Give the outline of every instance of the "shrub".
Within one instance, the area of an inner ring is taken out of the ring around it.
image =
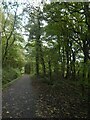
[[[17,78],[17,77],[21,75],[19,74],[21,74],[19,69],[17,68],[9,68],[11,67],[3,69],[2,74],[2,83],[3,85],[8,83],[12,81],[12,80]]]

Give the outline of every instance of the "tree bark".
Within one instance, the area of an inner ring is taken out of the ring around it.
[[[49,77],[51,81],[51,76],[52,72],[51,67],[51,61],[49,59],[48,63],[49,71]]]
[[[87,27],[88,25],[88,31],[87,32],[86,39],[87,40],[83,41],[83,48],[84,56],[84,60],[85,64],[89,59],[90,61],[90,54],[89,56],[90,46],[90,12],[89,3],[85,2],[84,5],[84,11]]]
[[[38,44],[38,40],[36,40],[36,75],[39,76],[39,49]]]
[[[46,74],[46,70],[44,58],[42,49],[41,44],[41,42],[39,42],[40,50],[40,56],[41,54],[40,58],[41,56],[41,61],[43,69],[43,74],[45,75]]]

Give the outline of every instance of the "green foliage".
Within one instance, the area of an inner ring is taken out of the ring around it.
[[[90,23],[88,22],[90,18],[89,13],[90,13],[89,9],[89,5],[85,3],[72,2],[68,3],[61,2],[52,2],[49,4],[44,4],[42,10],[39,6],[37,7],[31,7],[31,6],[23,8],[23,12],[21,15],[17,15],[17,9],[19,5],[16,3],[13,7],[13,4],[8,4],[8,6],[4,3],[4,12],[0,11],[2,15],[3,19],[2,25],[3,27],[3,31],[2,38],[3,36],[2,49],[2,56],[4,60],[3,63],[3,67],[11,66],[11,67],[16,69],[17,67],[21,71],[23,66],[27,63],[29,62],[31,67],[31,73],[35,73],[38,76],[42,74],[44,76],[48,75],[48,81],[46,80],[49,85],[49,80],[51,83],[53,76],[56,80],[65,78],[72,80],[72,81],[77,80],[83,83],[84,84],[89,83],[87,82],[90,78],[89,70],[90,62],[87,62],[90,60],[89,51],[90,46],[89,42],[90,34]],[[28,37],[28,41],[25,41],[21,33],[18,33],[18,29],[21,28],[22,30],[21,22],[25,29],[25,33]],[[21,21],[23,19],[23,15],[24,17],[28,16],[27,18],[27,22],[23,24]],[[15,14],[9,13],[8,15],[8,10],[12,11],[11,10],[15,12]],[[5,17],[7,14],[7,18]]]
[[[3,5],[3,9],[1,10],[0,8],[0,16],[1,14],[0,18],[2,15],[2,22],[0,19],[0,23],[2,26],[2,40],[3,38],[2,43],[2,66],[3,76],[2,74],[3,79],[2,81],[3,85],[6,84],[16,78],[20,76],[21,74],[22,67],[24,66],[25,62],[24,49],[23,50],[24,46],[24,39],[21,33],[17,31],[19,31],[20,30],[21,20],[19,19],[20,15],[17,15],[17,10],[19,6],[17,5],[20,5],[16,2],[12,3],[11,1],[9,5],[9,2],[3,2],[2,5]]]
[[[4,85],[10,82],[15,79],[21,75],[20,70],[18,68],[14,68],[8,67],[9,68],[4,68],[2,74],[2,85]]]

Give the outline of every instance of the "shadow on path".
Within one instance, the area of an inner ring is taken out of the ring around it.
[[[35,112],[36,108],[35,107],[37,96],[37,95],[33,89],[32,85],[31,84],[31,80],[29,75],[24,75],[3,91],[2,96],[3,94],[2,101],[2,112],[3,110],[2,117],[5,118],[34,118],[35,116]]]

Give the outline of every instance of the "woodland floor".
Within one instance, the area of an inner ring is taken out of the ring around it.
[[[88,114],[88,104],[86,98],[88,97],[84,97],[83,100],[81,94],[80,96],[80,91],[79,87],[76,88],[76,86],[68,84],[66,80],[62,81],[62,79],[58,85],[57,83],[52,85],[50,84],[48,84],[39,79],[40,80],[33,79],[28,76],[30,75],[24,75],[3,91],[3,95],[2,110],[3,112],[2,117],[5,118],[33,118],[37,117],[44,118],[50,118],[54,117],[57,118],[87,118]],[[74,87],[75,89],[73,89]]]

